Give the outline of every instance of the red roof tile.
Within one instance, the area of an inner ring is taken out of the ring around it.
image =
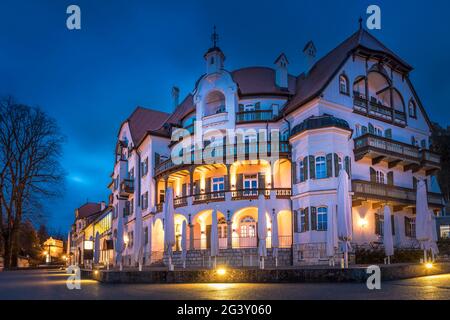
[[[238,84],[240,96],[251,95],[291,95],[295,94],[296,80],[294,76],[289,75],[288,86],[288,90],[276,86],[275,81],[275,70],[267,67],[249,67],[247,68],[239,69],[232,72],[233,80]]]
[[[137,107],[131,115],[126,121],[128,122],[133,142],[135,146],[143,139],[148,132],[161,132],[163,124],[164,124],[170,115],[164,112],[148,109],[141,107]]]
[[[80,218],[86,218],[92,215],[101,211],[101,204],[99,203],[87,203],[77,209],[78,212],[77,216],[78,220]]]

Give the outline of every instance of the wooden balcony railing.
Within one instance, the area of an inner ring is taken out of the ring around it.
[[[354,152],[356,161],[360,160],[366,154],[372,152],[376,153],[378,155],[384,155],[387,157],[396,159],[401,160],[407,160],[418,163],[420,162],[419,148],[405,143],[382,137],[371,134],[365,134],[362,136],[354,139],[355,147]]]
[[[441,167],[441,159],[440,155],[436,153],[429,150],[423,149],[421,151],[420,149],[420,154],[422,162],[431,165],[433,165],[439,168]]]
[[[368,181],[358,180],[352,180],[352,190],[354,193],[354,198],[357,199],[363,198],[367,200],[382,201],[386,201],[400,204],[411,205],[415,205],[416,201],[416,190],[402,187],[388,185],[376,183]],[[430,205],[439,207],[442,206],[442,195],[440,194],[428,192],[428,201]]]
[[[405,112],[389,107],[384,105],[378,101],[368,101],[366,97],[358,93],[354,92],[353,104],[353,108],[355,112],[367,115],[376,119],[395,124],[399,126],[406,126],[406,116]]]
[[[237,112],[236,115],[236,123],[254,122],[257,121],[269,121],[274,119],[273,112],[272,110],[255,110],[253,111],[247,111]]]

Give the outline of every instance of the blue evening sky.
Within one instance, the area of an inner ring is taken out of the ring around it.
[[[204,71],[203,54],[209,47],[212,27],[216,23],[220,37],[219,44],[226,56],[226,68],[230,70],[253,65],[271,66],[278,54],[283,51],[290,61],[290,72],[295,75],[303,71],[305,63],[301,51],[306,42],[312,39],[315,43],[320,57],[357,30],[359,16],[366,17],[365,11],[369,4],[378,4],[382,11],[382,30],[371,32],[415,68],[411,77],[431,119],[445,125],[450,124],[449,94],[450,90],[450,64],[448,59],[450,50],[450,1],[436,1],[365,1],[361,0],[331,1],[316,0],[312,1],[264,1],[219,1],[187,0],[181,1],[95,0],[0,0],[0,96],[12,95],[20,102],[40,107],[57,120],[67,138],[62,164],[68,174],[64,198],[49,202],[46,207],[47,220],[50,226],[65,232],[73,221],[74,209],[87,201],[107,201],[109,176],[113,168],[113,152],[120,123],[139,105],[171,112],[170,90],[173,85],[180,86],[182,97],[193,89],[195,82]],[[66,29],[66,7],[71,4],[80,5],[82,13],[82,31],[70,31]]]

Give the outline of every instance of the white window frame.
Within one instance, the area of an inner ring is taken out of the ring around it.
[[[315,161],[315,178],[318,179],[323,179],[327,178],[327,165],[326,156],[322,155],[318,155],[320,156],[316,156]],[[320,158],[320,163],[319,161]],[[322,160],[323,158],[323,162]],[[319,174],[320,172],[320,176]]]
[[[328,226],[327,224],[328,208],[325,206],[321,206],[316,208],[316,221],[317,225],[316,226],[317,231],[326,231]],[[325,220],[319,223],[319,216],[325,216]],[[320,224],[322,224],[322,227],[323,228],[319,228]],[[324,225],[325,227],[324,229],[323,227]]]

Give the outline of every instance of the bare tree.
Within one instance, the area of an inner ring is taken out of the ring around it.
[[[64,174],[59,161],[64,140],[55,121],[38,108],[33,108],[25,105],[17,104],[11,99],[0,102],[0,220],[0,230],[3,238],[5,267],[15,266],[17,260],[19,228],[24,214],[28,217],[39,214],[39,205],[50,197],[58,196],[61,192]]]

